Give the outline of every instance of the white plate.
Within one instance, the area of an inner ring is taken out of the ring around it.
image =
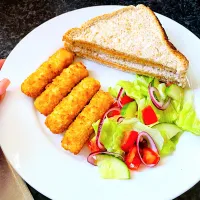
[[[34,30],[25,37],[15,48],[9,56],[6,62],[0,77],[8,77],[12,83],[4,102],[0,105],[0,142],[4,152],[12,165],[22,177],[26,181],[32,186],[39,191],[52,199],[64,199],[77,200],[82,199],[93,200],[104,200],[111,199],[120,200],[125,198],[130,199],[144,199],[165,200],[174,198],[187,190],[200,180],[200,161],[198,154],[200,151],[200,138],[189,133],[184,133],[180,141],[174,154],[162,160],[161,164],[155,168],[143,170],[132,174],[132,179],[127,181],[102,180],[99,176],[97,168],[88,164],[86,160],[87,150],[82,151],[77,157],[63,150],[60,145],[61,136],[50,133],[44,124],[44,117],[34,110],[33,100],[27,97],[20,92],[20,86],[24,79],[32,72],[53,53],[59,48],[63,46],[62,39],[63,34],[70,28],[81,25],[82,23],[92,17],[118,9],[118,6],[100,6],[81,9],[61,15],[45,23]],[[173,44],[186,55],[190,61],[189,77],[192,82],[193,88],[199,88],[199,69],[200,59],[199,55],[200,49],[200,40],[189,31],[177,23],[159,14],[158,16]],[[125,79],[132,79],[132,75],[103,66],[84,60],[84,62],[89,70],[91,75],[100,81],[104,89],[115,84],[118,80]]]

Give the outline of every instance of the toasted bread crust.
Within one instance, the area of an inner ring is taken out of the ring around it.
[[[184,69],[187,70],[189,65],[189,61],[187,59],[182,53],[178,51],[174,45],[169,41],[168,37],[164,28],[163,28],[161,23],[155,14],[149,7],[145,7],[144,5],[140,5],[138,6],[142,7],[148,11],[152,16],[153,17],[154,17],[156,24],[157,22],[158,30],[159,28],[161,35],[162,33],[162,38],[169,50],[169,51],[181,60],[183,65]]]
[[[126,59],[132,60],[132,61],[143,65],[147,65],[149,66],[163,68],[165,69],[166,67],[159,63],[157,63],[150,59],[146,59],[138,58],[137,56],[124,53],[115,50],[104,48],[102,46],[85,41],[79,40],[74,40],[73,38],[74,34],[77,34],[82,31],[93,25],[100,20],[107,19],[126,11],[134,8],[140,9],[144,9],[146,13],[147,12],[153,17],[159,31],[161,35],[161,37],[164,43],[167,47],[170,52],[177,58],[179,59],[182,64],[180,73],[186,71],[189,63],[186,57],[177,50],[176,49],[169,41],[164,29],[154,13],[151,9],[143,5],[139,5],[135,7],[133,6],[128,6],[119,10],[113,12],[109,14],[105,14],[101,16],[96,17],[90,20],[85,23],[79,28],[75,28],[71,29],[68,31],[66,33],[63,37],[63,41],[65,41],[70,44],[73,45],[78,46],[76,45],[86,46],[89,48],[93,48],[98,49],[104,52],[105,53],[114,54],[117,56],[122,57]],[[174,72],[177,70],[169,68],[172,69],[170,70]]]
[[[167,79],[163,76],[156,75],[153,73],[143,72],[134,68],[129,67],[125,65],[118,64],[110,61],[104,60],[98,57],[94,56],[93,56],[90,54],[77,52],[76,55],[83,58],[89,59],[96,62],[109,66],[109,67],[118,69],[125,72],[138,73],[136,74],[151,76],[151,77],[155,77],[164,82],[172,82],[179,85],[184,88],[186,85],[186,79],[184,79],[184,81],[177,80],[173,80]]]

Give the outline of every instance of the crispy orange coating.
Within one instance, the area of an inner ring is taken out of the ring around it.
[[[79,84],[74,87],[67,97],[63,98],[63,100],[56,106],[51,114],[47,116],[45,123],[48,128],[54,133],[61,133],[67,129],[68,127],[79,113],[90,100],[99,89],[100,87],[100,83],[96,80],[92,78],[88,77],[82,80]]]
[[[66,132],[62,141],[62,147],[67,150],[75,154],[78,154],[83,147],[86,142],[94,131],[92,125],[95,122],[100,119],[103,115],[110,107],[113,103],[114,101],[111,95],[108,93],[100,90],[100,91],[96,93],[89,103],[77,117],[73,123],[71,124]]]
[[[31,97],[35,98],[41,94],[44,90],[48,83],[52,82],[53,79],[62,72],[62,70],[72,63],[74,59],[74,54],[68,51],[63,48],[61,48],[52,55],[48,60],[41,64],[41,66],[24,81],[21,86],[21,91],[28,96]]]
[[[81,80],[89,75],[87,70],[85,66],[82,63],[78,62],[79,63],[72,64],[67,68],[63,70],[63,72],[53,80],[53,81],[39,97],[37,97],[34,103],[35,107],[38,111],[46,116],[50,114],[53,110],[66,95],[71,91],[73,87],[81,81]]]

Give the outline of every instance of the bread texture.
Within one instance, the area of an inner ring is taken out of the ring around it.
[[[173,44],[169,41],[164,29],[154,13],[151,9],[143,5],[139,5],[135,6],[128,6],[108,14],[96,17],[86,22],[79,28],[73,28],[67,31],[63,37],[63,41],[65,42],[65,48],[74,52],[78,55],[82,57],[88,58],[112,67],[135,73],[160,77],[161,80],[172,81],[184,87],[186,82],[186,74],[189,64],[189,62],[186,57],[175,48]]]

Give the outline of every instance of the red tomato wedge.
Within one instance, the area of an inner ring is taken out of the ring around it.
[[[133,100],[133,99],[126,95],[124,95],[121,99],[120,101],[122,105],[123,106],[128,103],[132,102]]]
[[[87,145],[89,149],[91,152],[100,151],[100,150],[97,145],[96,143],[96,139],[94,136],[88,143],[88,145]]]
[[[143,161],[147,164],[157,164],[159,162],[160,158],[160,156],[150,148],[146,147],[147,148],[143,148],[142,151],[142,157]]]
[[[109,119],[110,118],[113,117],[117,115],[120,115],[120,111],[116,111],[118,110],[114,111],[116,110],[112,111],[108,114]],[[118,109],[118,105],[116,101],[115,103],[112,103],[114,104],[110,107],[112,108],[117,107]]]
[[[113,117],[117,115],[120,115],[120,111],[114,110],[115,111],[111,111],[108,115],[109,118]]]
[[[134,145],[137,140],[138,134],[138,132],[134,131],[127,131],[126,133],[125,131],[124,137],[122,141],[121,147],[123,151],[128,152]]]
[[[117,102],[114,102],[111,107],[111,108],[115,107],[119,107],[118,106]]]
[[[171,82],[167,82],[166,85],[168,87],[174,83]]]
[[[143,119],[145,125],[149,125],[157,122],[158,120],[158,119],[154,111],[151,106],[149,106],[145,107],[142,111],[142,115]]]
[[[126,156],[125,158],[125,162],[128,168],[132,170],[137,170],[139,167],[141,163],[141,161],[139,155],[137,151],[137,148],[135,144],[130,150]]]

